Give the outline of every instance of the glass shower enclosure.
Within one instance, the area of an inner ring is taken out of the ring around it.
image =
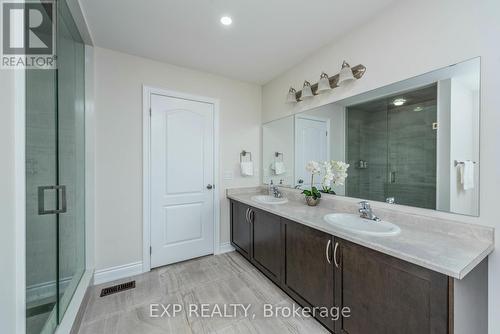
[[[436,209],[437,131],[437,83],[347,107],[347,142],[346,153],[348,162],[351,166],[346,184],[347,196],[432,209]]]
[[[85,269],[85,204],[84,89],[85,52],[83,42],[65,1],[57,1],[56,30],[57,70],[26,70],[26,330],[27,334],[53,333],[63,317]]]

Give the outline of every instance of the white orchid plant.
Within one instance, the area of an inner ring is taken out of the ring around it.
[[[321,172],[321,164],[315,161],[309,161],[306,165],[306,169],[310,174],[311,172],[311,189],[309,190],[303,190],[302,194],[307,195],[305,196],[310,196],[314,199],[316,199],[321,198],[321,194],[318,189],[314,186],[314,175],[322,173]]]
[[[348,175],[347,171],[350,165],[344,162],[332,160],[333,161],[327,161],[323,163],[323,167],[325,171],[325,175],[323,177],[322,184],[322,188],[323,192],[328,193],[335,193],[332,189],[332,185],[343,185]]]
[[[314,175],[322,174],[321,173],[324,169],[324,175],[321,184],[322,188],[322,192],[336,194],[332,189],[332,185],[343,185],[348,175],[347,171],[350,165],[344,162],[332,160],[333,161],[326,161],[322,163],[315,161],[309,161],[306,165],[306,169],[311,175],[311,190],[305,190],[301,192],[307,196],[312,196],[314,199],[321,198],[321,193],[314,185]]]

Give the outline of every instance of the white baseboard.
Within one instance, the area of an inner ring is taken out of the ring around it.
[[[133,276],[143,273],[142,261],[141,261],[131,263],[114,267],[107,268],[96,270],[94,276],[94,285],[98,285],[104,283],[110,282],[116,280]],[[216,255],[225,253],[230,252],[236,250],[231,246],[230,242],[220,243],[219,249]]]
[[[219,251],[218,254],[221,254],[231,252],[235,250],[233,246],[231,246],[230,242],[224,242],[226,243],[221,243],[219,247]]]
[[[137,275],[143,273],[142,261],[137,261],[139,262],[135,262],[123,265],[102,269],[96,270],[94,276],[94,284],[96,285],[109,282],[120,279]]]

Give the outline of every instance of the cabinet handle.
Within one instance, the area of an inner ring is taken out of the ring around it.
[[[249,223],[249,214],[250,208],[247,208],[246,211],[246,222]]]
[[[254,216],[255,212],[251,209],[249,211],[249,215],[250,221],[248,222],[252,223],[254,220]]]
[[[331,264],[330,254],[329,250],[330,250],[331,243],[331,239],[329,239],[327,244],[326,247],[326,258],[328,263]]]
[[[340,268],[339,265],[339,263],[337,261],[337,252],[339,244],[340,243],[336,242],[334,248],[334,255],[333,253],[334,263],[336,268]]]

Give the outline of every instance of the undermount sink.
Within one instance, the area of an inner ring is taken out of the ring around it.
[[[401,232],[400,228],[396,225],[385,221],[379,221],[379,222],[363,218],[358,215],[341,213],[335,213],[324,216],[324,220],[330,224],[336,227],[359,234],[375,236],[395,236]]]
[[[288,202],[288,199],[284,198],[278,198],[273,196],[267,195],[256,195],[251,198],[253,201],[264,204],[283,204]]]

